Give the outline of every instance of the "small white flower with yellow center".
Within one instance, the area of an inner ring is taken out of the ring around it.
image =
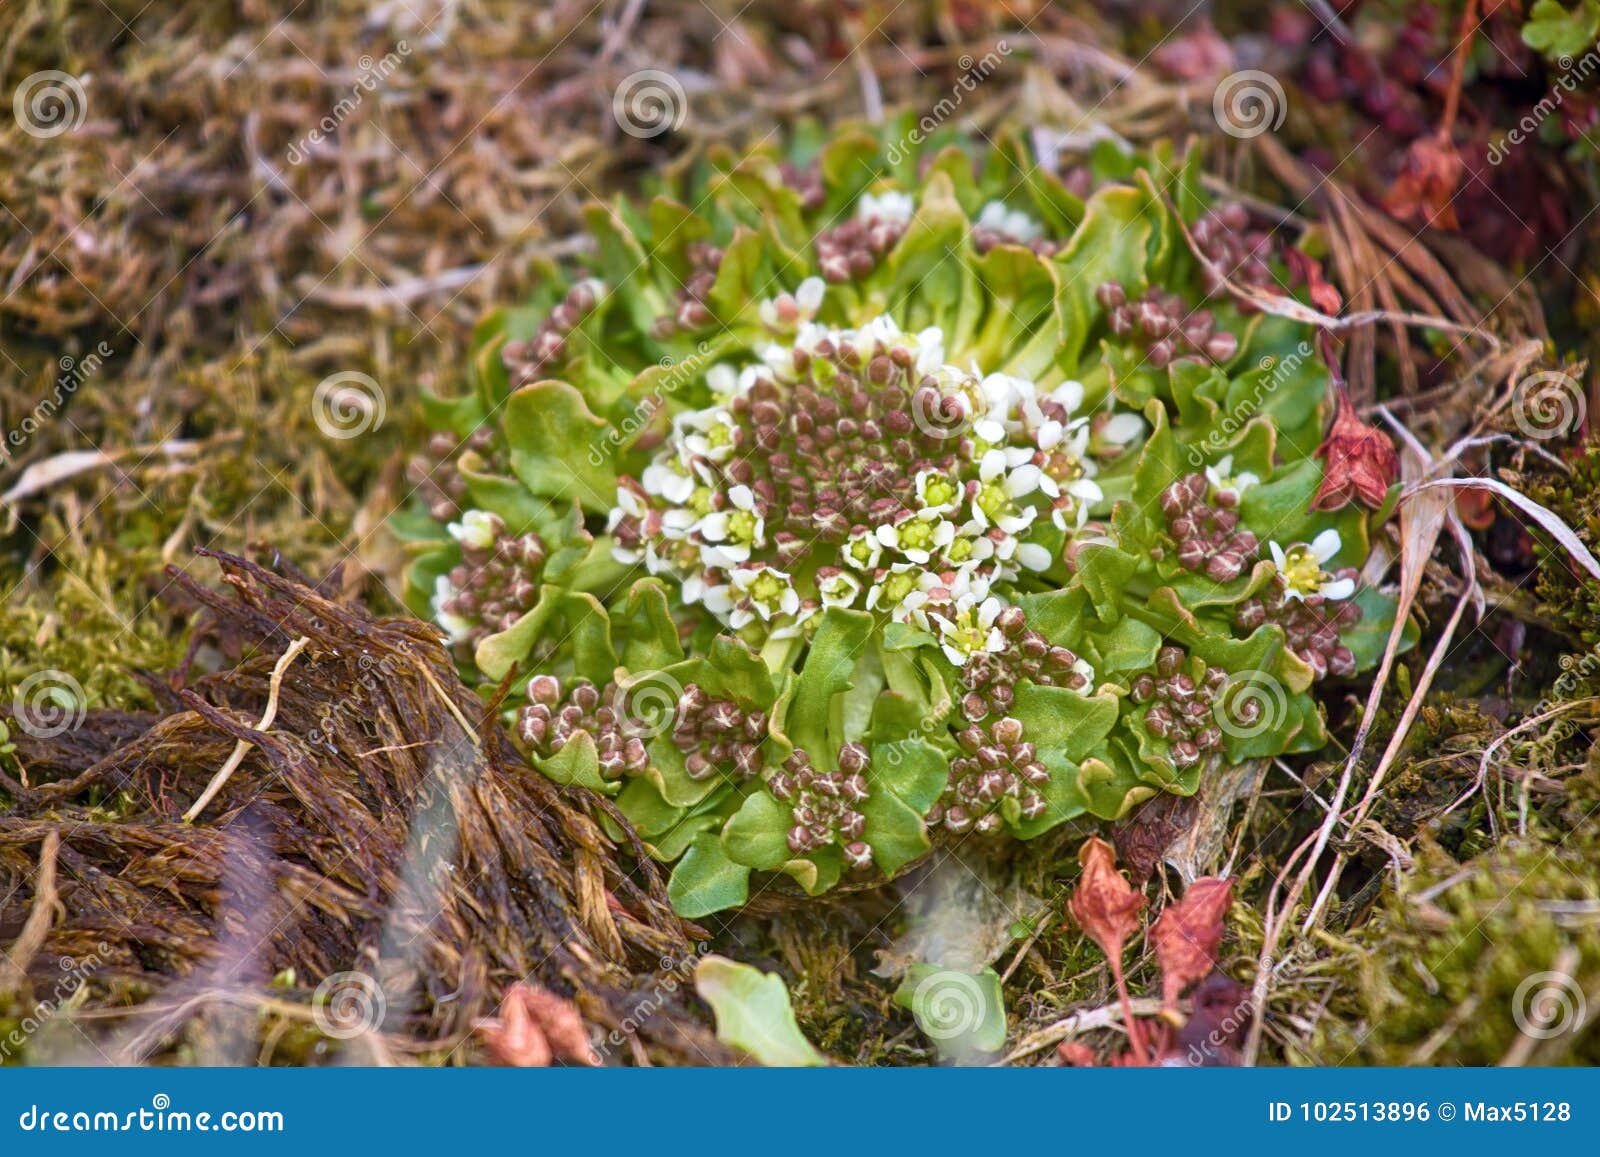
[[[909,607],[905,605],[907,597],[937,583],[937,577],[914,563],[893,563],[890,567],[876,571],[865,602],[867,609],[888,611],[897,621],[906,621],[918,600]]]
[[[800,599],[788,573],[760,563],[734,567],[730,574],[737,600],[729,614],[729,625],[737,630],[759,618],[763,621],[770,622],[783,616],[793,616],[800,610]]]
[[[804,279],[793,293],[783,293],[762,302],[758,308],[758,314],[763,324],[770,330],[781,333],[791,333],[801,324],[812,321],[821,307],[825,291],[825,283],[822,278],[813,276]]]
[[[1346,599],[1355,592],[1355,582],[1352,578],[1335,576],[1324,569],[1324,564],[1337,555],[1342,545],[1338,532],[1331,528],[1318,534],[1311,544],[1295,544],[1286,551],[1275,541],[1269,543],[1269,549],[1285,588],[1286,597],[1297,600],[1319,595],[1324,600]]]
[[[749,486],[735,485],[727,491],[728,508],[707,513],[694,527],[708,544],[702,549],[702,560],[705,566],[724,567],[747,561],[753,549],[764,545],[765,522],[755,508],[754,494]]]
[[[854,605],[860,596],[863,586],[861,579],[855,574],[836,567],[822,567],[817,570],[815,579],[822,607],[849,607]]]
[[[841,549],[841,557],[847,565],[862,571],[869,572],[877,570],[883,547],[873,532],[865,528],[859,528],[851,533]]]
[[[983,652],[999,652],[1005,648],[1005,637],[995,622],[1005,605],[994,596],[980,600],[971,593],[957,597],[952,607],[944,614],[936,618],[941,648],[948,659],[957,666],[964,666],[973,655]]]
[[[1247,471],[1233,474],[1233,455],[1227,455],[1212,466],[1205,468],[1205,475],[1211,487],[1218,494],[1229,494],[1235,499],[1241,496],[1246,489],[1259,483],[1260,479],[1256,474]]]
[[[684,464],[689,466],[697,457],[720,463],[731,457],[735,449],[736,425],[730,413],[722,407],[711,407],[704,410],[686,412],[676,419]]]
[[[1032,524],[1037,512],[1036,508],[1021,505],[1019,501],[1038,490],[1042,471],[1031,463],[1009,468],[1007,455],[1001,449],[991,449],[984,454],[980,463],[979,482],[971,502],[973,520],[983,527],[995,526],[1008,534],[1018,534]]]
[[[934,552],[950,545],[956,537],[955,527],[949,521],[932,516],[908,515],[895,524],[880,525],[875,532],[878,540],[884,547],[895,550],[912,562],[924,565],[930,562]]]
[[[924,516],[934,516],[953,513],[959,505],[962,491],[958,481],[939,471],[931,470],[921,470],[916,474],[915,489],[918,502],[918,512]]]

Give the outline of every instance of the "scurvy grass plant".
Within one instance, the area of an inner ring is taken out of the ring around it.
[[[1392,623],[1393,602],[1358,580],[1373,516],[1359,507],[1316,513],[1331,384],[1307,325],[1237,306],[1217,275],[1278,289],[1291,267],[1237,207],[1208,205],[1191,164],[1100,149],[1060,180],[1014,143],[969,150],[960,141],[907,157],[859,131],[823,141],[799,140],[791,155],[717,156],[647,202],[594,206],[588,219],[597,248],[582,277],[549,270],[534,300],[483,322],[471,393],[429,403],[437,432],[411,469],[427,511],[413,519],[412,607],[436,620],[487,684],[508,683],[517,739],[544,775],[611,795],[659,859],[675,863],[670,894],[686,916],[738,905],[782,873],[810,894],[895,873],[944,839],[1036,836],[1074,816],[1116,817],[1157,792],[1192,793],[1221,764],[1317,749],[1326,741],[1314,685],[1375,664]]]

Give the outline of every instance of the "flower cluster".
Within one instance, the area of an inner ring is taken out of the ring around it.
[[[1209,473],[1191,473],[1174,482],[1160,494],[1159,503],[1175,548],[1175,560],[1186,569],[1204,573],[1216,583],[1236,580],[1260,550],[1258,536],[1242,525],[1236,508],[1240,490],[1254,480],[1248,475],[1232,478],[1213,468]],[[1151,549],[1164,554],[1160,546]]]
[[[538,596],[540,575],[548,553],[543,539],[535,533],[510,535],[502,519],[495,514],[471,510],[449,526],[449,532],[460,545],[462,561],[436,582],[432,603],[436,621],[445,629],[453,645],[475,646],[484,637],[507,629],[532,607]]]
[[[643,737],[633,734],[626,718],[616,710],[618,690],[615,683],[609,683],[602,689],[584,679],[571,682],[564,695],[561,681],[551,675],[535,675],[527,685],[528,704],[518,714],[516,728],[518,735],[535,755],[549,757],[559,754],[577,732],[587,733],[595,743],[601,777],[611,780],[644,772],[650,763]]]
[[[1027,627],[1025,614],[1020,607],[1008,606],[998,612],[993,625],[1003,640],[1001,649],[974,654],[961,670],[961,710],[967,721],[978,722],[990,715],[1004,715],[1012,706],[1016,682],[1025,679],[1042,686],[1062,686],[1077,690],[1088,690],[1093,680],[1092,668],[1067,647],[1053,646],[1044,635]]]
[[[1190,661],[1185,651],[1178,646],[1165,646],[1159,651],[1154,671],[1141,674],[1132,683],[1130,696],[1134,703],[1148,705],[1142,724],[1151,735],[1169,742],[1174,765],[1181,769],[1192,766],[1208,754],[1222,750],[1224,734],[1214,717],[1217,701],[1227,684],[1228,673],[1221,668]],[[1259,704],[1252,700],[1240,704],[1241,712],[1261,709]],[[1242,723],[1254,722],[1245,718]]]
[[[1248,287],[1270,290],[1278,288],[1269,263],[1272,249],[1271,234],[1250,227],[1249,211],[1241,204],[1231,203],[1205,213],[1193,226],[1192,235],[1198,249],[1210,264],[1202,269],[1201,278],[1209,296],[1216,297],[1227,293],[1222,283],[1225,279]]]
[[[1151,368],[1160,370],[1183,358],[1197,358],[1217,362],[1229,361],[1238,351],[1238,340],[1233,333],[1218,329],[1212,311],[1204,309],[1190,310],[1181,295],[1153,286],[1138,298],[1130,301],[1123,284],[1109,280],[1098,287],[1095,298],[1108,312],[1110,330],[1117,336],[1134,338],[1146,344],[1145,360]]]
[[[685,253],[689,266],[688,277],[675,292],[672,312],[659,316],[652,325],[651,335],[661,341],[681,332],[695,332],[713,323],[714,317],[707,303],[724,256],[722,248],[698,241],[687,245]]]
[[[863,195],[854,218],[829,227],[819,232],[814,241],[821,276],[830,282],[841,283],[867,277],[906,232],[914,211],[914,202],[908,194],[893,192],[880,196]]]
[[[530,383],[547,376],[549,371],[563,362],[568,355],[569,336],[594,309],[604,295],[605,285],[596,279],[586,279],[573,286],[528,340],[506,343],[501,354],[513,387]]]
[[[863,839],[867,822],[859,807],[870,797],[864,773],[868,764],[868,750],[860,743],[845,743],[838,753],[837,770],[825,773],[815,767],[806,751],[797,747],[783,765],[783,769],[768,780],[767,789],[779,800],[790,805],[793,824],[786,837],[789,850],[797,855],[813,853],[831,845],[840,845],[848,865],[859,870],[872,865],[872,849]]]
[[[746,709],[730,698],[713,698],[699,684],[689,683],[679,697],[672,732],[672,742],[685,756],[686,773],[695,781],[704,780],[719,772],[736,780],[748,780],[759,774],[765,765],[761,747],[767,733],[767,714],[759,709]]]
[[[467,493],[467,482],[460,472],[459,459],[464,453],[471,452],[479,456],[488,471],[503,471],[506,466],[500,440],[494,428],[485,426],[475,430],[462,440],[450,432],[438,431],[429,436],[422,451],[411,456],[406,465],[406,478],[435,521],[446,523],[458,518]]]
[[[757,365],[715,365],[708,376],[718,404],[678,415],[664,447],[638,479],[622,479],[610,525],[619,559],[679,578],[686,603],[700,603],[735,631],[757,622],[766,637],[785,638],[826,607],[863,607],[935,633],[952,663],[1004,648],[993,584],[1050,567],[1053,555],[1032,537],[1044,525],[1076,530],[1100,496],[1088,447],[1089,420],[1081,414],[1082,387],[1071,381],[1046,394],[1021,377],[971,372],[948,363],[939,329],[906,336],[886,317],[852,331],[802,323],[792,346],[770,345]]]
[[[1034,745],[1024,739],[1024,725],[1016,718],[1004,716],[984,725],[972,724],[955,735],[961,754],[950,761],[948,786],[928,816],[929,824],[940,826],[954,835],[969,832],[988,834],[1000,832],[1003,825],[1002,804],[1008,800],[1015,801],[1020,817],[1031,820],[1044,813],[1047,805],[1042,791],[1052,778],[1049,769],[1038,759]]]
[[[1356,673],[1357,663],[1353,652],[1341,639],[1341,633],[1362,620],[1362,609],[1349,597],[1355,592],[1358,573],[1353,567],[1330,572],[1322,568],[1341,548],[1337,532],[1327,531],[1310,544],[1292,546],[1286,551],[1276,543],[1269,544],[1278,571],[1268,592],[1241,602],[1235,610],[1234,625],[1248,632],[1270,623],[1283,628],[1289,648],[1310,666],[1318,679],[1328,676],[1348,677]]]

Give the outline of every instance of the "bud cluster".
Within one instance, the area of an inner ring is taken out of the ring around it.
[[[1043,634],[1026,626],[1025,615],[1020,607],[1010,606],[1000,611],[995,623],[1006,641],[1000,651],[975,653],[961,671],[961,680],[965,693],[961,701],[961,710],[967,721],[976,723],[991,715],[1005,715],[1013,704],[1015,683],[1025,679],[1037,684],[1083,690],[1088,687],[1091,677],[1088,665],[1066,647],[1052,646]]]
[[[689,274],[675,294],[673,312],[656,317],[651,327],[651,338],[665,340],[680,332],[693,332],[711,325],[715,318],[706,302],[715,284],[724,254],[723,249],[697,240],[686,247],[685,255],[689,263]]]
[[[501,355],[513,389],[541,380],[550,368],[564,361],[568,352],[568,336],[596,307],[604,291],[603,284],[593,278],[577,282],[539,326],[531,339],[506,343]]]
[[[1269,264],[1272,247],[1271,235],[1264,231],[1251,229],[1248,210],[1242,204],[1231,203],[1203,214],[1191,231],[1197,247],[1210,264],[1202,266],[1202,279],[1209,297],[1226,296],[1223,278],[1248,287],[1277,290],[1276,282]],[[1255,308],[1247,302],[1240,302],[1242,312],[1251,312]]]
[[[793,823],[787,834],[788,849],[796,855],[812,853],[838,843],[850,868],[860,870],[872,865],[872,849],[862,840],[867,820],[858,808],[870,796],[864,774],[869,762],[868,750],[860,743],[844,743],[839,752],[836,771],[822,772],[812,765],[808,752],[797,747],[780,770],[768,780],[767,787],[778,800],[790,804]]]
[[[1134,338],[1146,344],[1146,362],[1159,371],[1181,358],[1199,358],[1221,363],[1230,360],[1238,351],[1238,340],[1232,333],[1217,329],[1215,319],[1209,310],[1190,310],[1180,295],[1155,287],[1148,288],[1138,299],[1129,300],[1123,284],[1110,280],[1097,287],[1096,299],[1107,312],[1111,331],[1117,336]]]
[[[763,744],[767,734],[767,714],[759,709],[746,710],[731,699],[714,699],[698,684],[691,683],[680,693],[672,733],[673,744],[685,755],[685,769],[692,780],[701,781],[720,771],[740,782],[758,775],[764,767]]]
[[[779,173],[783,184],[799,195],[802,211],[814,212],[822,208],[826,198],[826,193],[819,166],[813,163],[802,167],[786,161],[780,164]]]
[[[601,776],[608,780],[640,774],[648,768],[649,760],[643,737],[629,733],[628,721],[617,712],[617,684],[608,682],[602,690],[587,680],[573,680],[563,696],[562,681],[551,675],[536,675],[527,686],[528,704],[517,715],[517,734],[534,754],[547,758],[560,752],[579,730],[588,733],[596,745]]]
[[[1169,742],[1174,765],[1180,769],[1191,767],[1207,754],[1221,749],[1225,735],[1214,719],[1215,703],[1227,683],[1227,673],[1222,668],[1206,665],[1198,679],[1187,669],[1192,667],[1184,650],[1176,646],[1165,646],[1159,651],[1154,671],[1138,675],[1132,683],[1131,698],[1135,704],[1149,704],[1142,724],[1150,734]],[[1252,709],[1259,712],[1260,704],[1251,700],[1239,703],[1241,713]],[[1241,719],[1241,723],[1251,723],[1254,719]]]
[[[831,284],[861,279],[872,273],[884,256],[897,244],[908,228],[912,210],[910,199],[898,194],[888,194],[880,200],[869,194],[863,196],[856,217],[821,230],[813,240],[820,275]]]
[[[1237,491],[1212,487],[1206,476],[1197,472],[1181,477],[1160,494],[1159,503],[1168,523],[1168,531],[1175,544],[1176,559],[1185,569],[1203,573],[1216,582],[1229,582],[1239,577],[1261,548],[1254,532],[1240,526]],[[1165,552],[1158,546],[1152,553]]]
[[[1243,600],[1235,610],[1235,623],[1241,630],[1252,631],[1265,624],[1277,624],[1284,630],[1290,650],[1312,667],[1318,680],[1329,675],[1345,678],[1355,675],[1357,666],[1353,652],[1340,642],[1340,633],[1354,626],[1362,617],[1361,607],[1352,600],[1330,600],[1313,593],[1302,598],[1290,598],[1280,577],[1264,595]],[[1334,577],[1354,580],[1359,574],[1353,567],[1334,572]]]
[[[506,630],[536,604],[547,550],[542,538],[533,532],[512,536],[497,515],[471,510],[449,528],[461,547],[463,560],[436,582],[433,604],[436,620],[448,632],[452,643],[473,647],[485,637]]]
[[[466,496],[467,486],[458,466],[459,455],[471,450],[484,460],[484,469],[490,473],[500,473],[508,468],[496,430],[490,426],[482,426],[461,442],[451,431],[437,431],[427,439],[422,450],[409,459],[406,466],[407,481],[426,505],[432,518],[440,522],[448,522],[461,515],[461,503]]]
[[[962,754],[951,761],[947,788],[928,815],[928,823],[957,835],[972,831],[982,834],[996,833],[1003,827],[1002,802],[1008,799],[1016,800],[1023,819],[1036,819],[1048,806],[1042,792],[1052,776],[1037,756],[1034,744],[1025,740],[1023,724],[1014,717],[1003,716],[985,725],[973,724],[955,734]]]

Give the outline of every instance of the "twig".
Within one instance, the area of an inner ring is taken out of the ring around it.
[[[21,933],[4,960],[0,962],[0,990],[12,990],[25,983],[28,967],[49,933],[57,905],[56,868],[61,839],[59,829],[52,829],[46,836],[41,849],[35,882],[34,901]]]
[[[199,797],[182,818],[184,823],[192,823],[222,788],[241,763],[252,744],[244,739],[239,739],[228,759],[209,782]],[[254,730],[262,732],[271,726],[277,711],[282,680],[290,663],[310,642],[309,636],[301,636],[292,642],[276,663],[270,680],[268,702],[261,718]]]

